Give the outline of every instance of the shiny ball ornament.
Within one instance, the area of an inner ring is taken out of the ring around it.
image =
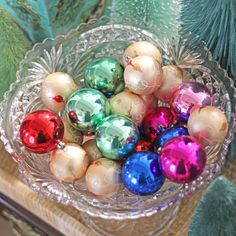
[[[188,183],[194,180],[203,172],[206,162],[206,153],[204,148],[200,142],[193,137],[189,136],[179,136],[168,141],[163,147],[160,154],[160,163],[162,171],[167,178],[172,181],[181,184]]]
[[[170,102],[171,99],[174,91],[175,91],[176,87],[185,82],[188,82],[188,77],[185,71],[182,69],[176,66],[172,65],[162,66],[163,74],[163,82],[160,88],[155,91],[154,93],[157,98],[165,102]]]
[[[96,142],[96,140],[95,139],[91,139],[87,141],[82,145],[82,146],[84,150],[85,150],[88,155],[90,159],[90,163],[91,163],[96,160],[103,157],[102,153],[101,152],[98,148]]]
[[[68,101],[66,105],[66,114],[71,124],[77,129],[83,131],[93,131],[98,123],[105,117],[109,115],[110,111],[109,104],[106,97],[100,92],[97,90],[88,88],[84,88],[76,91],[72,94]]]
[[[89,167],[86,173],[85,179],[87,188],[90,192],[96,195],[101,196],[107,196],[112,195],[118,191],[120,187],[121,181],[120,179],[121,169],[119,164],[111,160],[109,160],[105,158],[101,158],[99,159],[94,161]]]
[[[124,185],[128,190],[134,194],[139,195],[145,196],[146,195],[150,195],[158,191],[164,183],[165,179],[161,171],[159,164],[159,157],[156,153],[148,151],[147,152],[143,151],[144,152],[137,152],[128,157],[124,164],[122,168],[122,178]]]
[[[62,72],[54,72],[56,73],[49,74],[43,81],[42,86],[41,84],[40,96],[42,100],[42,101],[47,108],[56,112],[64,111],[65,105],[69,97],[74,91],[78,89],[78,88],[73,79],[70,75]]]
[[[87,66],[85,70],[84,75],[85,86],[91,88],[96,89],[102,92],[105,96],[110,97],[124,90],[125,85],[123,76],[124,70],[121,64],[116,60],[112,58],[108,57],[100,57],[95,59]]]
[[[95,137],[97,145],[103,155],[108,158],[113,160],[117,160],[127,156],[133,151],[134,151],[138,142],[139,138],[138,130],[134,124],[131,120],[125,117],[118,115],[112,115],[102,120],[102,122],[96,127]]]
[[[110,99],[110,103],[111,113],[113,114],[117,114],[125,116],[131,119],[136,125],[140,125],[147,111],[147,107],[145,102],[144,101],[139,95],[132,93],[128,91],[123,91]]]
[[[89,164],[89,158],[84,149],[82,149],[79,145],[72,143],[67,143],[64,149],[58,149],[53,151],[50,158],[49,163],[50,170],[57,179],[66,183],[71,183],[79,179],[85,175],[87,168]]]
[[[156,150],[163,147],[165,143],[172,139],[173,138],[184,135],[186,136],[189,135],[188,130],[186,127],[182,126],[175,126],[168,129],[162,133],[160,135],[157,139],[156,144]]]
[[[217,144],[223,142],[227,134],[228,130],[228,122],[226,117],[224,113],[216,107],[212,106],[206,106],[204,107],[195,109],[191,114],[188,121],[187,125],[189,132],[190,135],[193,136],[199,141],[206,146],[209,146]]]
[[[64,132],[63,141],[66,143],[76,143],[81,145],[83,142],[83,136],[82,132],[74,128],[69,122],[66,118],[67,117],[63,117],[62,119],[64,126]]]
[[[162,63],[162,57],[160,52],[158,48],[151,43],[146,41],[138,41],[140,42],[135,42],[128,46],[128,47],[125,51],[123,57],[123,63],[126,67],[130,59],[132,59],[138,56],[149,56],[154,58],[157,62]]]
[[[147,151],[153,151],[153,146],[151,142],[150,141],[140,140],[137,145],[135,150],[136,152]]]
[[[39,110],[31,113],[26,116],[22,123],[20,127],[20,137],[23,145],[30,151],[36,153],[47,153],[55,149],[63,137],[64,131],[64,126],[62,121],[60,117],[55,113],[51,111],[47,110]]]
[[[146,95],[151,94],[158,89],[161,85],[163,80],[162,77],[162,69],[160,65],[157,61],[151,57],[147,56],[139,56],[132,59],[131,59],[125,69],[124,74],[125,83],[127,87],[131,92],[142,95]]]
[[[191,112],[192,111],[194,107],[200,107],[208,105],[212,105],[213,101],[213,97],[212,95],[206,86],[200,83],[196,82],[189,82],[183,84],[179,86],[173,94],[171,102],[171,108],[174,113],[181,119],[185,121],[187,121]]]
[[[157,107],[150,112],[144,117],[143,122],[141,128],[142,132],[141,132],[143,137],[147,140],[154,142],[160,134],[162,132],[166,129],[170,127],[175,121],[175,120],[174,116],[169,108],[165,107]]]

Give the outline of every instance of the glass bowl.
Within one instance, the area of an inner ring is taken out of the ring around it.
[[[134,219],[145,216],[150,216],[157,212],[165,209],[185,196],[191,194],[197,189],[208,183],[217,176],[223,166],[227,152],[228,146],[232,140],[236,122],[236,92],[232,81],[224,70],[212,59],[211,55],[203,44],[191,45],[188,39],[191,35],[183,39],[179,38],[173,39],[158,39],[158,31],[155,35],[143,29],[128,25],[114,24],[94,21],[87,24],[83,24],[78,28],[71,31],[66,35],[59,36],[54,39],[46,39],[41,43],[34,46],[32,50],[27,53],[25,59],[21,62],[16,81],[11,86],[0,106],[1,139],[5,145],[6,149],[19,165],[19,169],[25,181],[31,189],[50,199],[72,206],[92,216],[115,220]],[[191,183],[182,185],[167,181],[161,189],[153,195],[144,197],[136,196],[127,191],[123,186],[117,194],[101,200],[88,192],[83,179],[71,184],[65,184],[56,180],[50,171],[48,164],[48,154],[40,155],[29,152],[22,146],[19,135],[19,127],[26,114],[33,111],[44,107],[39,96],[40,86],[45,76],[53,71],[63,71],[72,75],[75,79],[78,86],[83,86],[83,72],[85,67],[94,58],[104,55],[111,56],[121,61],[124,50],[132,41],[146,40],[152,42],[161,50],[163,57],[163,64],[174,64],[186,69],[190,73],[191,79],[205,84],[213,94],[216,106],[225,112],[229,123],[229,131],[226,138],[222,144],[207,148],[208,161],[205,170],[199,178]]]

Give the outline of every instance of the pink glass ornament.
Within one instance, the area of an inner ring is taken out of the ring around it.
[[[206,162],[206,153],[204,148],[201,143],[197,141],[194,137],[188,136],[181,136],[174,138],[167,142],[162,149],[160,155],[160,161],[162,170],[166,177],[170,180],[177,183],[188,183],[194,180],[203,172]]]
[[[210,92],[206,86],[200,83],[196,82],[189,82],[181,85],[177,88],[173,94],[171,101],[171,108],[174,113],[180,118],[185,121],[187,121],[192,110],[194,106],[196,106],[200,107],[208,105],[212,105],[213,101],[213,98]]]
[[[193,136],[203,144],[207,146],[216,145],[214,144],[220,143],[223,141],[227,134],[228,128],[228,122],[226,117],[224,113],[216,107],[212,106],[205,106],[207,107],[199,108],[195,109],[191,114],[188,121],[187,127],[190,135]]]
[[[151,140],[149,141],[154,142],[161,131],[170,127],[175,121],[175,120],[174,116],[169,108],[165,107],[157,107],[150,112],[144,117],[143,122],[141,128],[141,135],[143,135],[146,140]]]

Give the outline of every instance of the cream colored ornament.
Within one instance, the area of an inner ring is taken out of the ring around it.
[[[132,119],[132,120],[136,125],[140,125],[141,124],[143,119],[146,114],[147,110],[147,106],[145,102],[139,95],[132,93],[128,91],[123,91],[110,99],[110,103],[111,113],[113,114],[117,114],[125,116]]]
[[[76,129],[71,125],[70,124],[68,121],[66,117],[63,117],[64,131],[63,141],[67,143],[75,143],[81,145],[83,142],[83,136],[82,132]]]
[[[90,160],[90,164],[91,163],[96,160],[103,157],[102,153],[101,153],[96,144],[96,143],[95,139],[89,139],[91,140],[87,140],[82,146],[83,148],[89,156]]]
[[[224,113],[216,107],[212,106],[206,106],[202,108],[197,108],[191,113],[189,118],[188,121],[187,126],[189,134],[199,140],[203,145],[208,146],[214,145],[223,142],[227,134],[228,130],[228,122],[226,117]]]
[[[49,166],[51,171],[56,178],[60,181],[66,182],[67,183],[71,183],[74,181],[79,179],[85,175],[87,168],[89,164],[89,157],[83,148],[76,144],[72,143],[67,143],[64,149],[57,149],[52,152],[51,155],[49,162]]]
[[[157,98],[163,101],[168,102],[171,100],[173,92],[174,92],[177,86],[185,82],[188,82],[189,80],[186,72],[182,69],[174,65],[168,65],[162,67],[163,73],[163,82],[160,88],[155,91],[154,94],[156,97]]]
[[[150,109],[154,108],[158,106],[158,99],[153,95],[155,94],[151,94],[147,95],[139,95],[144,101],[148,109]]]
[[[162,79],[162,69],[160,65],[156,60],[151,57],[147,56],[138,56],[131,60],[125,69],[124,74],[125,83],[127,87],[131,92],[142,95],[147,95],[151,94],[158,89],[159,89],[162,84],[163,80]]]
[[[86,181],[86,185],[89,191],[94,194],[100,196],[106,196],[111,195],[115,193],[119,190],[120,186],[120,177],[121,169],[119,164],[114,161],[105,158],[101,158],[93,162],[89,167],[86,173],[85,179]]]
[[[59,112],[64,110],[66,102],[69,97],[74,91],[78,89],[78,88],[73,79],[70,75],[63,72],[54,72],[56,73],[49,74],[44,80],[42,84],[40,94],[42,101],[47,108],[56,112]]]
[[[140,42],[135,42],[128,46],[128,47],[125,51],[123,57],[123,62],[124,66],[127,66],[129,60],[134,58],[138,56],[150,56],[154,58],[155,60],[161,64],[162,62],[162,57],[160,52],[158,48],[149,42],[145,41],[138,41]]]

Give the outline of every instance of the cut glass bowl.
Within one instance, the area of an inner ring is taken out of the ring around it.
[[[223,165],[229,144],[232,140],[236,122],[236,93],[232,81],[224,70],[215,62],[203,44],[191,45],[187,39],[159,39],[157,34],[150,33],[146,30],[127,25],[92,22],[88,24],[83,24],[78,29],[70,31],[67,35],[45,40],[41,43],[34,46],[32,50],[28,52],[17,73],[17,80],[11,86],[0,106],[1,139],[5,145],[6,149],[19,165],[19,169],[25,182],[34,190],[44,196],[62,203],[74,206],[81,211],[85,212],[92,216],[110,219],[133,219],[154,214],[158,211],[165,209],[185,196],[190,194],[216,177]],[[136,196],[128,192],[124,187],[116,194],[107,198],[100,199],[88,192],[83,179],[71,184],[67,184],[57,181],[50,171],[48,164],[49,154],[41,155],[31,153],[24,148],[19,138],[19,127],[26,114],[35,110],[44,108],[39,96],[40,86],[45,76],[55,71],[63,71],[72,75],[79,86],[83,87],[83,72],[85,67],[94,58],[104,55],[113,57],[121,61],[124,50],[132,41],[146,40],[155,44],[161,51],[163,55],[163,64],[175,64],[189,71],[191,79],[205,84],[213,94],[216,106],[225,112],[229,123],[229,131],[223,144],[207,148],[208,160],[205,170],[199,178],[191,183],[182,185],[177,184],[167,181],[161,189],[153,195],[144,197]]]

